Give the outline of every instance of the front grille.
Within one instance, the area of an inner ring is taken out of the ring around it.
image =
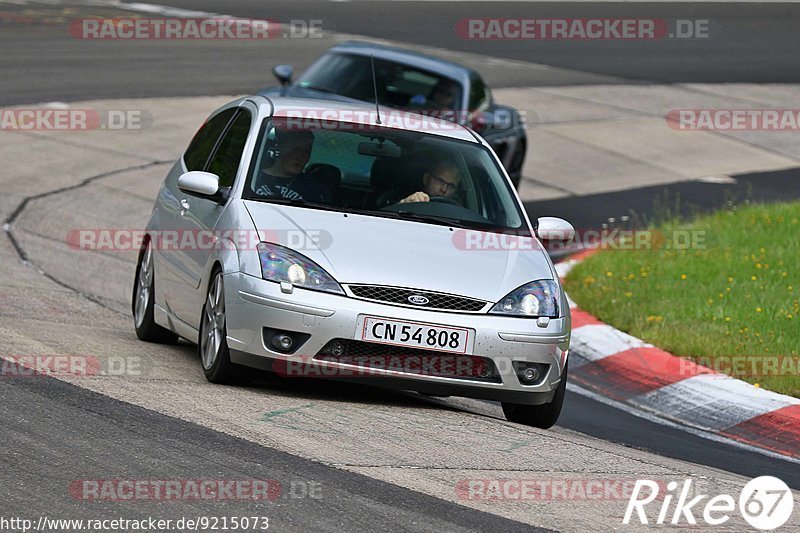
[[[488,303],[477,299],[443,293],[419,290],[373,285],[347,285],[354,297],[375,301],[426,309],[437,309],[453,311],[472,312],[481,311]],[[408,300],[413,296],[421,296],[429,301],[425,304],[415,304]]]
[[[318,360],[352,365],[367,369],[390,370],[418,375],[424,375],[485,382],[499,383],[501,380],[494,363],[491,359],[482,356],[453,354],[446,352],[410,348],[346,339],[334,339],[325,345],[314,358]]]

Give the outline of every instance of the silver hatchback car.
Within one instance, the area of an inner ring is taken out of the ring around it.
[[[235,100],[212,113],[163,182],[146,230],[134,281],[132,307],[137,337],[149,342],[175,342],[180,337],[197,344],[205,376],[212,382],[235,382],[250,366],[289,376],[350,380],[443,396],[454,395],[500,401],[508,420],[548,428],[558,420],[566,388],[571,323],[566,297],[542,241],[572,239],[573,227],[559,218],[542,217],[533,228],[506,173],[488,144],[469,129],[453,123],[391,109],[313,100],[255,96]]]

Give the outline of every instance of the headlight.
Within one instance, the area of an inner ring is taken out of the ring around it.
[[[538,280],[526,284],[514,290],[497,303],[489,312],[495,314],[531,317],[543,317],[558,318],[560,307],[560,289],[554,280]]]
[[[307,289],[341,294],[345,294],[340,285],[321,267],[306,257],[287,248],[274,244],[261,242],[257,245],[263,278],[270,281],[279,282],[288,282],[296,286]]]

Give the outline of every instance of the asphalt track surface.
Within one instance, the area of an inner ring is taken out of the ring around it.
[[[549,2],[455,2],[371,1],[321,2],[305,0],[278,1],[240,0],[225,7],[226,14],[255,18],[275,18],[281,21],[312,18],[323,20],[323,27],[335,31],[490,55],[494,57],[541,63],[561,68],[631,81],[670,83],[683,82],[789,82],[800,80],[800,45],[796,38],[796,23],[800,14],[800,4],[727,4],[723,3]],[[623,18],[709,20],[709,38],[641,41],[467,40],[456,34],[454,27],[457,21],[467,18]],[[166,0],[165,5],[217,12],[222,8],[212,0]],[[571,80],[550,79],[549,84],[575,83],[577,76]]]
[[[800,42],[796,37],[796,23],[800,18],[800,4],[646,3],[556,3],[356,1],[342,2],[299,0],[240,0],[223,4],[209,0],[169,0],[161,4],[188,9],[253,18],[272,18],[280,21],[322,19],[323,35],[347,33],[547,65],[546,69],[501,68],[484,73],[494,87],[572,85],[590,83],[767,82],[791,82],[800,80]],[[273,39],[269,41],[88,41],[73,38],[65,29],[66,24],[78,17],[121,15],[119,9],[80,5],[78,1],[45,9],[39,4],[2,4],[2,12],[9,15],[0,25],[0,68],[5,74],[20,66],[23,74],[6,76],[0,83],[0,105],[124,97],[244,94],[275,83],[269,70],[277,63],[291,63],[300,71],[332,43],[327,39]],[[627,17],[710,20],[709,39],[634,41],[477,41],[460,39],[453,30],[456,21],[468,17],[551,18]],[[21,22],[13,16],[30,17],[30,22]]]
[[[0,449],[0,463],[14,467],[0,469],[0,485],[3,489],[3,515],[11,514],[36,520],[36,516],[75,516],[75,493],[64,490],[76,480],[86,478],[87,467],[104,479],[256,479],[276,482],[281,488],[264,501],[186,501],[177,507],[174,502],[153,500],[127,507],[98,501],[92,508],[92,518],[102,519],[155,517],[176,520],[182,517],[218,516],[268,516],[271,529],[282,531],[332,531],[373,531],[377,524],[402,524],[405,531],[546,531],[359,475],[337,469],[108,398],[52,378],[20,380],[0,377],[0,416],[3,421],[3,445]],[[317,489],[322,497],[300,497],[315,483],[325,484]]]
[[[83,461],[109,477],[109,468],[115,468],[120,478],[140,478],[168,473],[175,477],[211,477],[259,476],[258,466],[269,464],[264,477],[324,479],[328,491],[324,500],[281,500],[269,507],[269,516],[288,530],[303,530],[313,523],[319,530],[368,530],[383,522],[405,524],[409,530],[518,530],[528,526],[228,436],[195,424],[174,419],[51,379],[11,380],[0,378],[4,443],[0,450],[0,463],[16,466],[0,472],[4,507],[37,514],[70,509],[71,502],[35,497],[39,493],[62,494],[64,485],[87,471],[69,471],[70,459]],[[322,18],[327,29],[552,65],[567,70],[533,80],[512,71],[491,81],[498,86],[608,82],[750,81],[785,82],[800,78],[800,44],[794,34],[800,5],[656,4],[551,4],[459,3],[459,18],[474,16],[626,16],[712,19],[721,36],[710,40],[660,43],[535,43],[473,43],[454,38],[451,3],[385,2],[256,2],[247,0],[224,6],[224,13],[247,17]],[[2,71],[17,73],[0,81],[0,105],[102,98],[240,93],[270,84],[269,66],[281,61],[305,66],[325,47],[313,42],[276,43],[268,54],[249,43],[137,43],[132,45],[86,46],[46,23],[6,28],[0,34]],[[748,476],[774,474],[799,490],[800,467],[662,426],[575,394],[569,394],[559,426],[635,448]],[[739,176],[738,184],[723,193],[720,185],[686,184],[600,195],[590,203],[569,198],[525,205],[533,215],[555,210],[581,227],[591,227],[629,212],[631,205],[646,219],[655,194],[679,195],[702,209],[716,208],[731,198],[763,200],[800,196],[795,172],[788,171],[766,175]],[[218,3],[169,1],[170,5],[216,12],[223,10]],[[118,507],[98,505],[97,516],[118,516]],[[251,506],[231,504],[225,512],[256,511]],[[166,518],[173,511],[153,506],[153,513]],[[181,514],[192,514],[192,506],[181,506]]]

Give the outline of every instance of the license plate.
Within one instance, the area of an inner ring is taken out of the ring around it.
[[[369,316],[364,316],[360,319],[358,336],[363,341],[410,347],[414,348],[465,354],[471,354],[474,341],[474,330],[468,329],[391,319]]]

